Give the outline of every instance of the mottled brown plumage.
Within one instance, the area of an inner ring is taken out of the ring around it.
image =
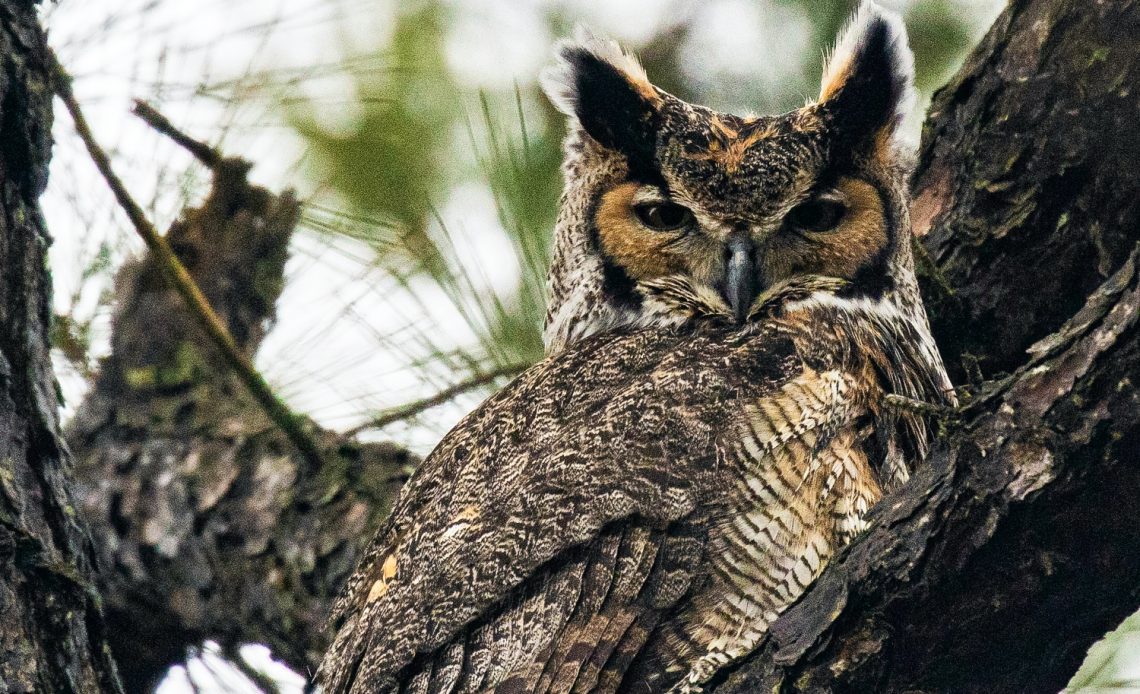
[[[904,173],[893,137],[901,102],[909,90],[909,57],[898,21],[867,5],[844,36],[825,78],[822,101],[781,117],[739,118],[686,104],[652,86],[633,60],[608,42],[588,38],[561,47],[562,67],[551,90],[573,124],[567,147],[567,188],[556,234],[547,331],[548,356],[472,413],[450,432],[417,471],[338,602],[332,624],[337,634],[317,678],[327,692],[697,692],[726,665],[754,650],[778,615],[798,598],[836,552],[863,528],[866,511],[925,454],[929,432],[917,415],[883,407],[886,392],[943,404],[953,399],[914,285]]]

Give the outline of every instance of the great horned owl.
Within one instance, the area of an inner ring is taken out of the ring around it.
[[[556,232],[546,333],[548,356],[478,408],[449,433],[413,475],[334,609],[335,638],[317,677],[325,692],[616,692],[700,691],[723,667],[753,650],[775,620],[864,525],[864,513],[926,453],[929,429],[917,415],[884,407],[885,393],[944,404],[953,398],[919,298],[912,263],[905,162],[895,133],[911,91],[912,65],[901,20],[867,3],[842,35],[827,68],[818,101],[783,116],[739,117],[688,104],[652,85],[636,60],[612,43],[585,36],[559,47],[560,66],[545,78],[547,92],[570,119],[565,168],[567,182]]]

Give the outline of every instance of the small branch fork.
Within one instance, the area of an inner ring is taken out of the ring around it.
[[[113,170],[108,156],[95,139],[71,88],[71,79],[53,52],[48,51],[54,90],[70,113],[76,129],[94,163],[136,231],[156,258],[173,287],[184,300],[188,310],[227,363],[247,388],[266,415],[289,439],[305,458],[315,467],[322,465],[322,457],[315,443],[306,431],[303,419],[294,413],[279,399],[248,357],[243,353],[186,268],[178,258],[167,241],[152,224]],[[188,150],[205,165],[213,169],[221,163],[222,157],[216,150],[178,131],[166,118],[144,103],[136,102],[135,113],[146,122]]]

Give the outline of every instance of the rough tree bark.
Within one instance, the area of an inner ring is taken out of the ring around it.
[[[98,378],[66,432],[77,462],[78,495],[95,540],[113,648],[128,692],[149,691],[168,667],[185,659],[187,649],[215,639],[233,656],[241,643],[262,642],[301,673],[316,666],[326,639],[321,631],[330,601],[355,564],[357,548],[374,532],[412,461],[404,450],[387,444],[359,444],[311,425],[307,427],[324,457],[320,466],[303,456],[273,425],[202,334],[150,253],[125,266],[117,276],[111,356],[101,362]],[[186,211],[166,234],[171,245],[242,349],[253,355],[271,322],[300,205],[290,194],[277,195],[247,182],[248,163],[224,157],[213,169],[213,185],[202,206]]]
[[[972,383],[975,396],[966,412],[948,421],[938,451],[910,485],[876,511],[874,528],[843,554],[802,601],[777,622],[766,644],[719,684],[718,691],[1056,691],[1075,670],[1088,645],[1140,604],[1140,514],[1130,513],[1140,495],[1140,334],[1140,271],[1131,255],[1139,238],[1137,195],[1140,4],[1135,0],[1014,0],[953,82],[934,101],[915,182],[915,219],[928,253],[923,279],[937,337],[959,383]],[[302,672],[323,647],[322,613],[385,509],[408,457],[392,447],[361,446],[330,432],[315,432],[329,457],[324,470],[313,469],[276,434],[207,351],[144,258],[124,273],[113,353],[68,437],[81,463],[82,495],[105,567],[101,584],[116,630],[116,649],[131,654],[128,684],[136,692],[200,640],[267,642]],[[249,187],[243,179],[217,183],[209,201],[170,232],[210,298],[251,353],[256,349],[279,286],[293,203]],[[271,267],[257,264],[258,253],[274,257]]]
[[[50,287],[45,255],[50,239],[37,201],[46,184],[51,145],[51,91],[43,57],[45,45],[33,2],[0,0],[0,616],[0,692],[116,692],[119,686],[107,645],[99,598],[92,584],[91,545],[77,521],[70,482],[71,464],[59,432],[57,391],[50,363],[48,339]]]

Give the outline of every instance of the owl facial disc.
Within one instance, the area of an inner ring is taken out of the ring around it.
[[[546,336],[548,349],[558,349],[574,339],[624,325],[681,324],[699,315],[717,315],[738,323],[746,321],[757,298],[777,284],[823,278],[855,295],[879,299],[912,280],[905,184],[908,156],[897,136],[898,125],[912,98],[913,62],[899,17],[867,2],[841,36],[825,70],[818,99],[792,112],[774,116],[737,116],[686,102],[653,85],[636,59],[615,44],[580,30],[576,38],[559,46],[560,63],[542,76],[550,100],[570,118],[566,165],[567,186],[555,238]]]

